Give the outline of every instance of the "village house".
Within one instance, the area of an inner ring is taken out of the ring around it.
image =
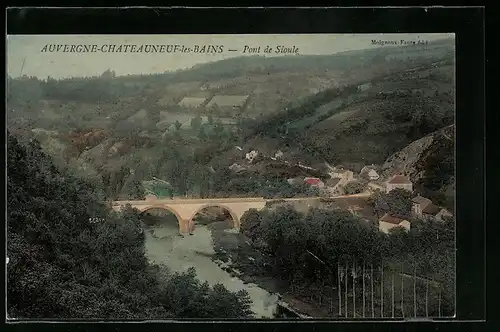
[[[405,229],[406,231],[410,231],[411,225],[409,221],[404,219],[392,216],[390,214],[386,213],[383,217],[379,219],[379,230],[384,233],[388,234],[390,230],[396,227],[401,227]]]
[[[443,218],[449,217],[453,216],[451,212],[444,208],[438,206],[434,204],[431,200],[426,198],[419,195],[412,199],[412,212],[419,217],[429,220],[443,221]]]
[[[438,212],[439,214],[440,209],[439,207],[431,203],[432,204],[428,204],[422,211],[422,214],[424,218],[429,219],[434,219],[434,217]]]
[[[207,110],[214,107],[218,107],[222,109],[227,108],[231,109],[242,108],[245,104],[249,96],[247,95],[216,95],[210,100],[206,106]]]
[[[351,171],[342,167],[332,167],[334,168],[330,168],[330,170],[328,173],[331,178],[339,178],[340,180],[340,185],[344,185],[348,183],[349,182],[354,180],[354,173]]]
[[[195,108],[199,107],[205,102],[206,98],[200,97],[185,97],[177,104],[181,107],[188,108]]]
[[[304,183],[312,187],[322,188],[326,185],[318,178],[312,177],[307,177],[304,179]]]
[[[441,208],[439,212],[434,216],[436,221],[444,221],[444,218],[451,217],[454,215],[451,212],[444,208]]]
[[[432,205],[432,201],[430,199],[423,197],[419,195],[419,196],[413,198],[412,201],[412,210],[414,214],[422,218],[424,209],[425,209],[430,205]]]
[[[431,203],[422,211],[423,218],[427,220],[443,221],[443,219],[447,217],[451,217],[452,215],[447,209],[437,206]]]
[[[371,166],[364,166],[360,172],[360,177],[366,179],[374,181],[378,180],[380,177],[380,176],[377,172],[374,165],[369,165]]]
[[[407,190],[411,192],[413,191],[413,185],[412,183],[407,176],[400,175],[396,175],[387,181],[386,186],[386,193],[388,193],[394,189],[402,189]]]
[[[339,178],[332,178],[327,180],[323,189],[323,194],[326,196],[333,196],[341,194],[341,187],[340,183],[341,179]]]

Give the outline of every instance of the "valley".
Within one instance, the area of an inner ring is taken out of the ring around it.
[[[92,232],[106,232],[123,258],[132,252],[135,257],[128,270],[138,267],[137,284],[154,282],[142,270],[166,267],[166,278],[183,284],[187,291],[164,279],[148,296],[159,306],[148,311],[184,315],[196,314],[209,316],[212,312],[201,306],[192,308],[191,297],[203,304],[207,296],[216,304],[222,296],[228,318],[240,315],[230,307],[241,307],[246,316],[274,318],[278,307],[287,306],[304,317],[360,316],[359,308],[366,300],[346,293],[361,286],[356,274],[365,276],[365,264],[371,263],[371,287],[376,281],[382,298],[371,300],[383,319],[389,289],[383,273],[398,277],[418,273],[420,280],[438,280],[432,301],[425,297],[426,310],[439,317],[452,314],[454,273],[452,239],[455,205],[455,77],[454,40],[445,39],[422,44],[384,47],[326,55],[286,55],[279,58],[255,56],[236,57],[197,65],[187,69],[148,75],[117,76],[111,68],[99,76],[58,79],[23,76],[7,79],[7,127],[13,151],[9,171],[17,176],[12,191],[18,196],[10,203],[18,208],[33,187],[14,172],[16,163],[30,166],[25,170],[44,191],[30,198],[36,207],[47,205],[57,221],[54,235],[43,237],[50,245],[64,233],[86,252],[106,248],[106,240],[86,246]],[[248,209],[241,213],[241,229],[227,229],[228,221],[236,215],[223,206],[210,206],[197,214],[167,224],[168,200],[247,198],[268,200],[263,209]],[[105,203],[161,199],[154,216],[125,207],[121,212],[104,210]],[[115,277],[116,271],[100,277],[86,265],[80,273],[86,287]],[[64,199],[77,201],[79,191],[83,197],[77,210],[84,218],[65,211],[54,212]],[[178,236],[180,221],[196,223],[192,236]],[[107,220],[85,232],[72,228],[87,220]],[[404,318],[408,310],[402,285],[399,300],[398,315]],[[44,209],[38,209],[24,218],[34,223],[33,229],[39,232],[44,222],[31,218]],[[430,202],[422,209],[414,200],[423,196]],[[140,290],[133,288],[135,305],[141,306]],[[58,187],[64,180],[72,188],[69,195]],[[295,48],[280,47],[277,53],[297,53]],[[342,311],[342,299],[355,305]],[[441,257],[432,257],[433,250],[446,253]],[[122,238],[131,247],[123,249],[119,244]],[[31,227],[25,235],[31,239]],[[175,300],[182,304],[178,312]]]

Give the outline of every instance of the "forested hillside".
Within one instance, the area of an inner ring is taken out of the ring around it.
[[[300,176],[319,176],[299,169],[295,165],[342,164],[358,171],[367,164],[382,164],[392,155],[425,136],[454,123],[455,90],[453,40],[444,40],[416,47],[387,47],[322,56],[298,56],[277,58],[241,57],[198,65],[190,69],[170,73],[117,77],[111,69],[99,77],[58,80],[25,77],[8,80],[8,126],[16,135],[37,137],[44,151],[51,155],[58,166],[71,168],[78,174],[94,182],[101,195],[111,199],[142,198],[141,183],[156,177],[170,183],[175,195],[203,197],[265,195],[270,192],[285,196],[291,190],[285,178]],[[185,97],[194,96],[208,100],[217,94],[248,95],[248,100],[240,109],[230,112],[199,107],[181,108],[178,103]],[[279,150],[289,165],[269,162],[269,157],[249,166],[245,159],[245,153],[255,149],[263,156],[271,157]],[[235,163],[246,165],[243,173],[229,172],[228,167]],[[439,191],[436,185],[422,183],[427,191]]]
[[[8,290],[7,294],[8,314],[9,318],[110,319],[139,319],[186,318],[247,317],[251,315],[249,298],[246,292],[231,293],[221,285],[209,286],[198,281],[194,269],[185,274],[170,273],[167,267],[150,265],[144,255],[144,236],[139,215],[130,209],[121,214],[111,212],[96,197],[96,190],[91,184],[55,167],[49,157],[43,153],[37,141],[32,140],[25,145],[9,134],[7,157],[7,253],[8,261],[7,272]]]

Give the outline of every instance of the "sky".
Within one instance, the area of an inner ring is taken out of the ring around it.
[[[308,55],[327,55],[345,51],[367,49],[377,47],[388,47],[393,45],[373,45],[371,40],[377,40],[397,42],[430,41],[447,38],[453,38],[454,34],[437,33],[433,34],[306,34],[224,35],[58,35],[7,35],[7,68],[9,76],[16,77],[24,75],[35,76],[44,79],[49,76],[56,79],[74,77],[96,76],[109,69],[115,71],[116,75],[149,74],[186,69],[198,64],[240,56],[253,55],[257,53],[243,53],[246,46],[259,50],[259,55],[270,56],[284,56],[274,53],[279,46],[298,49],[297,54]],[[200,49],[205,45],[221,45],[223,48],[221,53],[194,53],[195,44]],[[161,52],[150,52],[150,47],[145,45],[164,45]],[[119,45],[124,45],[130,50],[131,45],[135,45],[135,52],[125,51],[125,46],[119,51]],[[272,47],[272,53],[266,54],[263,49],[267,46]],[[178,45],[176,52],[166,52],[174,45]],[[181,47],[193,50],[189,53],[180,52]],[[85,44],[87,48],[87,52],[78,52]],[[109,52],[110,45],[115,45],[115,52]],[[93,44],[96,52],[88,52]],[[69,45],[64,53],[64,45]],[[70,45],[75,45],[72,53]],[[59,51],[55,48],[59,45]]]

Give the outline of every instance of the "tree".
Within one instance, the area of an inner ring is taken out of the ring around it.
[[[92,185],[70,174],[58,170],[41,150],[37,140],[24,145],[8,133],[7,174],[7,227],[8,239],[7,252],[9,263],[7,268],[8,296],[7,311],[9,316],[17,318],[90,319],[152,319],[214,317],[246,318],[250,316],[250,298],[246,292],[230,292],[221,285],[210,287],[206,284],[201,285],[192,272],[165,277],[173,274],[150,265],[144,254],[144,233],[141,228],[141,217],[135,210],[128,207],[121,213],[109,211],[104,204],[96,199]]]
[[[389,207],[389,211],[392,215],[396,217],[405,218],[409,217],[411,211],[412,203],[411,201],[413,194],[409,191],[402,189],[397,188],[392,190],[386,194],[386,201]]]
[[[115,78],[116,76],[116,75],[115,71],[113,71],[109,69],[108,69],[102,73],[101,76],[103,78],[109,79],[110,78]]]
[[[202,141],[206,141],[208,138],[207,133],[206,135],[205,131],[203,127],[200,127],[198,134],[198,138]]]
[[[348,259],[359,263],[368,262],[378,265],[386,247],[386,237],[377,230],[346,211],[336,211],[317,209],[312,209],[306,214],[299,213],[293,207],[279,206],[269,211],[249,211],[242,218],[242,233],[254,239],[254,243],[261,243],[258,248],[266,253],[264,260],[271,268],[270,272],[291,283],[309,284],[313,282],[318,282],[324,286],[325,282],[336,282],[335,278],[338,261]]]
[[[208,191],[208,183],[209,179],[208,174],[208,170],[202,164],[195,163],[190,167],[188,175],[186,180],[188,188],[195,197],[200,197]]]
[[[218,120],[214,122],[214,130],[216,134],[221,134],[223,132],[224,128],[224,127],[220,119],[216,119]]]
[[[389,211],[389,207],[385,199],[385,196],[383,192],[377,190],[369,197],[368,202],[372,207],[374,211],[378,218],[380,218],[385,212]]]
[[[358,181],[354,181],[346,184],[344,188],[346,194],[357,194],[363,192],[365,188],[365,185],[362,183]]]
[[[257,240],[260,234],[259,232],[262,221],[263,220],[260,213],[255,209],[251,209],[244,213],[241,219],[241,223],[240,232],[242,233],[252,240]]]
[[[201,283],[196,277],[195,269],[191,267],[186,273],[175,273],[168,276],[168,272],[163,284],[160,291],[160,302],[165,306],[173,309],[174,317],[218,318],[228,317],[229,318],[246,318],[251,317],[252,313],[250,309],[251,302],[248,293],[245,291],[234,293],[229,292],[224,286],[217,284],[211,287],[206,283]]]
[[[191,123],[191,127],[196,130],[199,130],[202,124],[202,117],[200,115],[196,115],[198,116],[192,118]]]
[[[404,218],[408,218],[410,214],[412,205],[411,201],[413,194],[409,191],[402,189],[398,188],[392,190],[388,193],[384,193],[378,191],[372,194],[369,199],[369,202],[372,206],[375,212],[379,217],[385,213],[389,213],[396,217]]]
[[[180,130],[180,129],[182,125],[183,124],[178,121],[180,120],[176,120],[175,125],[176,130]]]
[[[133,180],[128,185],[128,191],[130,199],[137,200],[143,200],[145,197],[146,192],[145,192],[144,188],[140,182],[141,181]]]

